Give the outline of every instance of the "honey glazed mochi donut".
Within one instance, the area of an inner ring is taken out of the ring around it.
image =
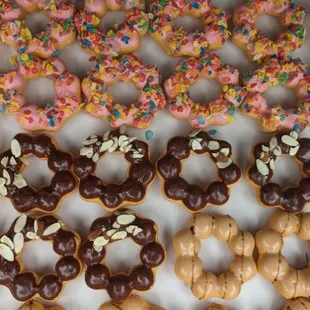
[[[221,59],[215,54],[205,53],[207,54],[198,59],[190,58],[182,60],[178,63],[172,76],[167,79],[164,84],[164,88],[167,98],[169,111],[174,117],[188,120],[192,127],[199,128],[203,128],[212,125],[224,125],[233,122],[236,108],[241,105],[248,93],[243,88],[239,86],[239,71],[231,65],[221,63]],[[219,98],[211,102],[206,105],[192,101],[189,90],[200,78],[216,80],[224,90]]]
[[[217,298],[232,300],[238,297],[243,284],[253,278],[257,274],[256,264],[252,256],[255,245],[254,237],[250,233],[241,231],[238,227],[234,219],[227,215],[216,216],[214,217],[207,214],[199,213],[193,215],[185,227],[175,235],[173,242],[174,248],[176,255],[175,271],[176,275],[188,285],[197,299],[202,300],[218,297]],[[202,262],[198,255],[201,248],[201,243],[200,239],[207,239],[212,235],[220,241],[227,242],[228,248],[235,256],[230,266],[228,271],[217,276],[212,273],[203,270]]]
[[[164,308],[153,306],[147,303],[142,297],[135,295],[131,295],[124,303],[120,304],[121,303],[109,302],[105,303],[98,309],[101,310],[165,310]]]
[[[162,180],[162,190],[165,197],[175,203],[179,203],[190,212],[199,212],[205,207],[210,204],[215,205],[222,205],[227,202],[230,196],[230,187],[241,179],[241,169],[232,161],[232,147],[227,141],[212,139],[207,133],[200,130],[195,130],[190,133],[188,137],[175,137],[170,140],[167,145],[165,155],[157,162],[157,170],[159,175]],[[200,186],[188,184],[186,180],[182,177],[182,161],[188,159],[192,152],[200,155],[207,153],[218,168],[218,173],[219,181],[213,181],[204,191]]]
[[[88,201],[92,201],[98,203],[109,211],[112,211],[129,205],[142,203],[147,192],[147,189],[155,178],[155,168],[149,157],[149,148],[146,143],[134,137],[130,137],[126,131],[126,128],[122,126],[120,129],[106,132],[103,136],[92,135],[83,143],[83,147],[80,151],[80,155],[75,160],[73,164],[73,170],[75,174],[79,179],[79,191],[82,198]],[[95,175],[98,160],[106,154],[115,152],[123,154],[130,166],[128,172],[128,178],[121,184],[104,184],[102,180]]]
[[[228,28],[227,22],[230,17],[224,10],[213,7],[210,0],[155,0],[150,7],[150,25],[149,32],[150,36],[154,38],[166,52],[169,56],[187,56],[198,57],[204,54],[209,50],[213,50],[221,48],[230,35]],[[174,23],[175,18],[186,15],[190,15],[200,19],[203,30],[196,29],[191,32],[187,32],[182,28],[177,28]]]
[[[288,133],[282,132],[277,134],[271,139],[269,143],[258,143],[253,150],[254,163],[250,167],[248,171],[248,177],[250,181],[257,189],[257,194],[259,202],[265,207],[276,207],[281,208],[290,213],[297,213],[302,211],[306,204],[310,202],[310,138],[298,138],[298,134],[295,132]],[[272,178],[275,170],[277,157],[282,155],[289,155],[295,158],[301,169],[302,178],[297,185],[282,189],[279,184],[272,182]]]
[[[101,55],[109,55],[116,58],[119,55],[137,51],[141,43],[142,37],[146,34],[149,27],[149,20],[148,15],[145,11],[145,0],[84,0],[85,7],[75,15],[75,23],[81,45],[83,49],[94,54]],[[125,21],[121,24],[115,25],[115,29],[111,29],[107,33],[99,28],[100,20],[109,11],[125,11],[126,15]]]
[[[15,220],[6,234],[0,237],[0,284],[5,286],[10,290],[13,297],[19,301],[27,301],[37,297],[47,301],[54,301],[60,296],[66,284],[79,276],[82,270],[82,265],[78,257],[78,249],[81,242],[80,236],[75,232],[66,227],[62,221],[55,215],[28,216],[23,214]],[[53,251],[61,257],[56,264],[54,272],[45,274],[41,276],[32,271],[26,271],[22,259],[22,254],[25,243],[39,239],[53,243]]]
[[[259,69],[253,72],[249,72],[244,79],[244,85],[249,95],[242,105],[242,109],[245,114],[260,121],[263,130],[268,132],[290,130],[300,131],[309,125],[310,119],[310,75],[306,74],[306,65],[302,63],[300,59],[293,59],[289,61],[284,61],[274,57],[266,60]],[[298,102],[294,108],[286,109],[282,108],[280,104],[274,105],[270,105],[264,95],[267,90],[277,85],[281,85],[290,88],[295,92]]]
[[[127,125],[138,128],[145,128],[149,126],[159,110],[164,108],[166,101],[162,89],[160,85],[161,81],[161,75],[158,69],[153,65],[144,65],[140,59],[133,55],[129,54],[115,59],[111,57],[103,57],[97,58],[97,62],[96,66],[89,70],[87,76],[82,83],[82,89],[86,98],[86,111],[93,116],[107,120],[112,127],[119,127],[123,125]],[[113,96],[108,92],[108,87],[120,81],[121,82],[132,82],[139,92],[139,96],[137,102],[127,105],[114,102]],[[95,61],[95,58],[90,59]]]
[[[298,270],[291,267],[286,258],[282,255],[282,251],[284,244],[284,238],[289,237],[293,234],[297,234],[297,237],[308,242],[310,241],[310,213],[302,213],[295,215],[278,209],[271,217],[267,226],[256,233],[255,238],[259,256],[257,263],[258,272],[265,278],[273,283],[277,291],[287,299],[293,299],[299,297],[309,297],[310,293],[310,287],[309,283],[310,275],[310,266],[308,261],[306,268]]]
[[[80,90],[80,81],[78,77],[68,71],[63,61],[58,58],[49,58],[48,60],[42,61],[37,57],[26,54],[22,54],[12,58],[12,62],[16,69],[4,74],[0,74],[0,111],[12,115],[24,129],[32,131],[40,130],[55,131],[59,130],[69,118],[79,112],[82,107]],[[54,88],[56,97],[53,103],[46,103],[45,107],[41,107],[35,104],[27,102],[23,92],[27,80],[39,77],[48,78],[54,82]]]
[[[1,41],[6,43],[13,47],[21,54],[27,53],[33,55],[46,59],[52,56],[59,56],[60,50],[75,40],[76,36],[76,32],[73,19],[74,13],[74,2],[70,0],[15,0],[0,0],[0,37]],[[48,16],[50,20],[45,30],[33,36],[23,19],[25,14],[34,12],[42,9],[44,14]]]
[[[102,289],[106,290],[113,302],[122,302],[129,298],[134,291],[147,291],[152,287],[155,281],[155,272],[158,267],[163,264],[166,255],[164,249],[158,240],[157,225],[151,220],[142,218],[138,216],[130,210],[124,209],[107,217],[97,218],[92,224],[90,228],[90,233],[86,241],[83,242],[80,249],[80,256],[86,267],[85,280],[87,285],[91,288],[97,290]],[[132,268],[128,273],[124,273],[120,272],[113,275],[105,264],[106,247],[113,242],[126,239],[124,238],[131,238],[136,244],[141,246],[140,256],[141,264]]]
[[[306,13],[306,9],[301,6],[295,4],[293,0],[246,0],[244,4],[238,7],[233,14],[233,20],[235,25],[232,36],[232,41],[244,50],[250,60],[260,63],[264,58],[275,55],[281,57],[287,57],[289,53],[301,47],[304,42],[306,35],[306,29],[303,24]],[[261,31],[254,25],[259,16],[264,14],[267,14],[279,17],[280,24],[285,29],[278,38],[274,41],[263,35]]]
[[[49,307],[46,307],[39,303],[40,302],[34,301],[33,300],[28,302],[27,302],[22,305],[22,306],[17,309],[20,310],[66,310],[62,307],[58,306]]]
[[[46,213],[55,212],[60,205],[63,198],[76,189],[77,182],[71,170],[73,160],[72,155],[59,149],[53,137],[45,134],[34,136],[26,134],[18,134],[13,138],[10,149],[0,155],[0,195],[10,199],[14,207],[18,212],[41,211]],[[30,186],[24,178],[22,173],[24,168],[30,164],[26,157],[33,155],[40,159],[47,160],[48,167],[54,173],[50,185],[36,190]]]

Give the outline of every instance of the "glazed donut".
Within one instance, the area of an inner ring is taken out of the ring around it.
[[[310,241],[310,213],[302,213],[298,215],[291,214],[282,210],[278,210],[272,215],[266,228],[264,228],[257,232],[255,238],[259,256],[257,264],[258,271],[263,277],[272,282],[278,292],[286,298],[289,299],[300,297],[309,297],[310,293],[310,268],[309,261],[307,266],[305,269],[297,270],[289,266],[288,262],[281,252],[283,248],[284,240],[282,239],[290,236],[295,233],[301,240]],[[300,309],[307,309],[305,306]],[[291,309],[287,307],[286,309]]]
[[[174,203],[179,203],[190,212],[199,212],[205,207],[210,204],[215,205],[222,205],[227,202],[230,196],[230,187],[241,179],[241,169],[232,161],[232,147],[227,141],[212,139],[207,133],[200,130],[196,130],[190,133],[188,137],[175,137],[170,140],[167,145],[165,155],[157,162],[157,169],[159,176],[162,180],[162,186],[163,195]],[[203,154],[208,153],[213,162],[215,163],[218,169],[218,176],[220,181],[212,182],[204,191],[200,186],[188,184],[186,180],[182,177],[182,162],[190,157],[192,152],[199,154]]]
[[[285,306],[282,310],[310,310],[310,299],[306,298],[296,298],[298,299],[290,300],[288,301]]]
[[[27,134],[17,134],[11,142],[11,148],[0,155],[0,195],[10,199],[14,207],[18,212],[41,211],[48,213],[55,212],[58,208],[63,198],[70,193],[75,190],[77,182],[71,170],[73,160],[72,155],[59,149],[53,137],[48,135],[31,136]],[[25,166],[30,164],[26,158],[26,157],[33,155],[38,158],[47,160],[48,167],[54,174],[50,185],[37,190],[33,189],[24,178],[22,172]]]
[[[47,308],[42,305],[38,302],[34,301],[29,301],[22,305],[18,310],[66,310],[62,307],[57,306],[49,307]]]
[[[159,110],[165,106],[166,102],[162,89],[160,85],[161,81],[161,75],[156,66],[143,64],[140,59],[133,55],[125,55],[119,58],[115,59],[111,57],[98,57],[96,66],[91,69],[82,83],[82,89],[86,98],[86,111],[93,116],[107,120],[112,127],[119,127],[124,124],[139,128],[145,128],[149,126]],[[133,82],[139,92],[139,96],[137,102],[127,105],[115,103],[112,96],[108,91],[108,87],[118,82]],[[91,58],[92,61],[97,58]]]
[[[213,7],[210,0],[191,0],[187,1],[181,0],[155,0],[150,7],[150,25],[149,32],[150,36],[154,38],[166,52],[169,56],[187,56],[198,57],[204,54],[209,50],[213,50],[221,48],[230,35],[228,28],[227,22],[230,17],[224,10]],[[188,33],[182,28],[178,29],[174,24],[174,20],[179,16],[183,16],[186,14],[191,15],[201,20],[203,31],[196,29],[192,32]]]
[[[243,284],[253,278],[256,274],[256,265],[252,256],[255,245],[254,237],[250,233],[241,231],[238,227],[234,219],[227,215],[217,216],[213,217],[203,213],[199,213],[192,216],[185,228],[176,234],[173,241],[174,249],[176,253],[176,261],[174,270],[178,278],[184,281],[190,288],[195,297],[201,300],[209,299],[215,297],[228,300],[232,300],[238,297]],[[217,276],[212,273],[203,270],[202,262],[198,255],[201,247],[201,243],[200,239],[207,239],[212,235],[221,241],[227,242],[229,250],[236,256],[232,262],[228,271]]]
[[[67,282],[71,281],[79,276],[82,270],[82,266],[78,256],[78,248],[81,242],[80,237],[75,231],[68,229],[60,219],[55,215],[28,216],[24,213],[14,221],[8,232],[0,237],[0,269],[1,273],[0,284],[5,286],[10,290],[13,297],[19,301],[27,301],[37,297],[41,298],[48,301],[54,301],[60,296]],[[22,259],[22,252],[25,244],[23,243],[39,239],[53,243],[53,249],[60,257],[55,266],[55,272],[46,274],[41,276],[32,271],[26,271]]]
[[[124,126],[119,129],[111,132],[107,132],[102,136],[92,135],[83,143],[84,147],[80,151],[80,155],[75,160],[73,164],[73,170],[79,181],[79,190],[81,197],[87,201],[97,202],[109,211],[112,211],[129,205],[142,203],[144,199],[148,189],[155,177],[155,168],[149,158],[149,148],[147,144],[139,140],[135,137],[129,137]],[[95,172],[98,160],[106,154],[114,152],[124,154],[125,159],[129,164],[128,177],[121,185],[113,184],[104,184],[102,180],[95,176]]]
[[[122,302],[131,296],[133,291],[147,291],[153,286],[155,279],[155,270],[165,261],[165,250],[158,241],[157,225],[151,220],[139,217],[131,211],[126,209],[106,217],[97,218],[92,224],[90,228],[90,233],[86,241],[83,242],[80,249],[80,256],[86,267],[85,280],[87,285],[93,289],[105,289],[113,302]],[[112,274],[104,263],[106,252],[106,247],[109,243],[124,239],[129,237],[137,244],[141,246],[140,258],[141,264],[132,268],[128,274],[120,273]]]
[[[13,47],[21,54],[25,53],[38,56],[45,59],[54,56],[59,56],[60,50],[75,40],[76,34],[73,18],[74,14],[74,2],[70,0],[56,0],[50,1],[40,0],[36,1],[32,0],[1,0],[0,5],[1,9],[0,14],[0,35],[1,41],[6,43]],[[50,19],[49,23],[45,30],[38,34],[33,36],[23,20],[24,15],[41,9]]]
[[[286,130],[291,130],[300,131],[307,127],[310,121],[310,75],[306,74],[306,65],[302,63],[300,59],[296,59],[289,61],[283,61],[276,58],[271,58],[266,60],[260,68],[253,72],[248,73],[244,79],[244,85],[249,94],[242,107],[243,112],[247,115],[259,120],[264,131],[268,132]],[[269,105],[267,100],[262,96],[270,87],[281,85],[293,89],[299,102],[294,109],[283,109],[280,104],[276,105]]]
[[[298,138],[298,134],[295,132],[288,133],[280,132],[273,137],[269,143],[260,143],[255,146],[253,150],[253,162],[248,171],[248,176],[249,180],[257,189],[259,202],[265,207],[276,207],[281,208],[290,213],[298,213],[302,211],[306,204],[310,202],[310,138]],[[282,189],[279,184],[272,182],[272,178],[276,167],[276,161],[277,157],[283,155],[289,155],[295,158],[301,167],[302,178],[297,185]]]
[[[100,55],[108,55],[116,58],[119,55],[134,52],[139,48],[142,38],[147,32],[149,25],[149,19],[147,14],[145,11],[145,0],[124,0],[120,1],[116,0],[85,0],[85,5],[84,10],[82,10],[75,15],[75,23],[81,45],[83,49],[89,52]],[[120,11],[122,10],[126,12],[126,19],[121,25],[115,25],[115,29],[105,32],[99,29],[100,19],[109,11]]]
[[[306,13],[305,8],[295,4],[293,0],[252,0],[245,3],[237,8],[234,13],[233,18],[235,26],[232,36],[232,41],[244,50],[250,60],[260,63],[265,57],[276,55],[280,57],[286,57],[290,51],[291,52],[301,47],[304,42],[306,35],[306,30],[303,24]],[[280,22],[285,31],[274,41],[263,35],[261,31],[254,25],[260,15],[267,14],[281,17],[280,18]]]
[[[215,54],[208,53],[198,59],[190,58],[182,60],[178,63],[172,76],[167,79],[164,84],[164,88],[167,98],[169,111],[174,117],[188,120],[192,127],[199,128],[203,128],[212,125],[223,125],[234,121],[235,110],[243,101],[248,93],[243,88],[239,86],[239,70],[228,64],[223,65],[219,57]],[[205,105],[194,102],[191,98],[189,92],[189,88],[201,78],[215,80],[223,87],[223,92],[218,99]]]
[[[58,58],[50,58],[45,61],[41,61],[38,57],[22,54],[17,57],[13,57],[12,62],[17,69],[4,74],[0,74],[0,112],[4,112],[10,114],[19,122],[21,126],[27,130],[34,131],[39,130],[56,131],[60,129],[70,117],[79,112],[82,107],[80,91],[80,83],[79,78],[68,71],[63,61]],[[53,80],[56,97],[53,103],[46,103],[46,106],[43,108],[34,104],[27,103],[23,93],[24,86],[27,81],[39,77],[44,77]]]
[[[100,310],[166,310],[163,308],[149,305],[143,298],[136,295],[131,295],[125,302],[121,304],[112,302],[108,302],[103,304],[99,309]]]

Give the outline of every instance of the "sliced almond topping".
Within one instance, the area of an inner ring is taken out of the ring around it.
[[[128,141],[131,143],[132,142],[138,139],[137,137],[131,137]]]
[[[118,138],[116,137],[114,137],[112,138],[113,144],[108,151],[110,152],[108,153],[113,153],[118,147]]]
[[[9,174],[5,168],[3,171],[3,177],[7,180],[6,184],[9,185],[11,184],[11,178]]]
[[[208,148],[213,151],[213,150],[217,150],[221,147],[220,146],[219,142],[215,141],[209,141],[208,144]]]
[[[99,160],[99,154],[97,153],[95,153],[92,158],[93,161],[96,162]]]
[[[26,237],[31,240],[35,240],[39,239],[39,236],[33,232],[27,232]]]
[[[277,156],[281,156],[282,155],[282,151],[280,146],[278,146],[274,148],[273,153]]]
[[[15,235],[13,240],[14,244],[14,250],[16,254],[19,254],[22,250],[24,246],[24,237],[22,233],[18,233],[16,234]]]
[[[88,146],[94,144],[98,141],[98,138],[96,137],[94,138],[90,138],[90,139],[83,142],[84,147],[85,146]]]
[[[134,152],[132,156],[133,156],[134,159],[140,159],[144,157],[144,155],[140,153],[136,152]]]
[[[27,219],[27,215],[25,214],[21,214],[17,220],[14,227],[14,233],[19,233],[23,230],[26,225]]]
[[[107,244],[108,242],[109,244],[109,240],[104,238],[105,237],[101,236],[97,238],[96,238],[93,243],[93,245],[97,247],[101,247]]]
[[[0,178],[0,186],[4,186],[6,184],[7,180],[3,178]]]
[[[270,141],[269,146],[271,150],[272,150],[277,147],[278,143],[277,137],[275,135]]]
[[[127,232],[125,231],[119,231],[115,233],[111,238],[113,240],[121,240],[126,238],[127,236]]]
[[[87,156],[89,154],[93,154],[93,149],[89,147],[83,147],[80,151],[80,155],[83,156]]]
[[[118,231],[115,229],[111,229],[107,231],[106,234],[110,237],[115,233]]]
[[[16,160],[14,156],[13,155],[10,159],[10,165],[14,166],[18,165],[17,164]]]
[[[129,234],[132,234],[135,228],[139,227],[135,225],[131,225],[127,227],[126,230]]]
[[[219,162],[221,161],[216,162],[217,167],[220,169],[224,169],[228,167],[232,164],[232,160],[229,158],[230,159],[226,162]]]
[[[127,225],[133,222],[136,218],[134,215],[128,214],[122,214],[118,216],[117,219],[118,224],[123,225]]]
[[[295,147],[291,147],[290,149],[290,153],[289,151],[290,156],[295,156],[299,150],[300,149],[300,145],[299,145]]]
[[[34,232],[37,234],[39,226],[38,222],[36,219],[34,222]]]
[[[288,135],[283,135],[281,139],[283,143],[284,143],[289,146],[295,147],[299,145],[299,142],[295,139],[292,137]]]
[[[14,156],[18,158],[19,157],[21,156],[21,147],[19,142],[15,139],[13,139],[11,143],[11,151]]]
[[[1,242],[1,243],[5,244],[11,248],[13,251],[14,249],[14,244],[10,238],[5,235],[3,235],[0,240]]]
[[[27,186],[27,182],[26,181],[22,175],[23,174],[15,174],[14,176],[13,185],[17,186],[16,187],[20,189],[26,186]]]
[[[123,144],[123,143],[127,142],[128,145],[129,141],[129,137],[125,135],[121,135],[118,139],[119,146],[122,146]]]
[[[192,138],[196,137],[202,130],[203,129],[196,129],[198,130],[194,130],[189,133],[189,137]]]
[[[103,136],[103,141],[107,141],[109,139],[110,131],[109,131],[105,132],[105,134]]]
[[[228,148],[223,148],[219,151],[226,156],[228,156],[230,152],[230,149]]]
[[[269,163],[270,168],[273,170],[275,170],[275,162],[272,158]]]
[[[139,234],[139,233],[143,231],[140,227],[138,227],[134,229],[133,236],[135,236]]]
[[[269,169],[268,167],[262,160],[258,159],[256,161],[256,166],[258,170],[262,175],[267,176],[269,175]]]
[[[122,125],[119,130],[120,134],[125,134],[127,130],[126,126],[124,125]]]
[[[8,194],[7,188],[5,186],[1,186],[0,189],[0,195],[5,196]]]
[[[103,246],[97,246],[93,245],[94,250],[99,253],[103,250]]]
[[[298,134],[296,131],[292,131],[290,134],[290,136],[296,140],[297,140],[299,135]]]
[[[262,150],[265,152],[269,152],[270,150],[270,148],[264,145],[262,145]]]
[[[61,225],[57,222],[58,223],[55,223],[46,228],[43,233],[43,236],[47,236],[55,233],[60,229],[61,229]]]
[[[114,142],[112,141],[114,140],[110,140],[103,142],[100,148],[99,152],[101,153],[106,151],[112,147]]]
[[[0,254],[2,257],[8,261],[13,262],[14,260],[14,254],[12,250],[8,246],[4,244],[0,244]]]
[[[201,143],[197,140],[199,139],[194,139],[191,144],[192,150],[201,150],[203,149]]]
[[[6,156],[2,158],[1,161],[1,165],[6,168],[9,160],[9,158],[10,157]],[[13,156],[12,158],[14,158]]]
[[[112,227],[117,229],[121,227],[117,222],[114,222],[112,226]]]
[[[128,144],[124,149],[124,153],[127,153],[132,149],[133,145],[132,144]]]

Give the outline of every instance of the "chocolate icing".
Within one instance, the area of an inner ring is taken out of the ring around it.
[[[123,136],[130,137],[125,133],[121,133],[117,130],[105,134],[106,137],[92,135],[86,141],[97,141],[92,145],[87,144],[87,148],[92,148],[93,154],[97,154],[100,156],[94,162],[94,155],[91,159],[85,155],[81,155],[76,158],[73,164],[73,171],[79,179],[79,191],[81,196],[87,200],[99,199],[104,207],[110,211],[119,208],[125,203],[129,204],[142,202],[146,194],[147,188],[155,177],[155,168],[149,158],[149,149],[147,144],[139,140],[130,141],[133,149],[127,152],[121,151],[119,145],[114,151],[119,152],[123,152],[126,159],[130,165],[127,179],[121,185],[113,184],[109,184],[105,185],[102,180],[95,175],[95,171],[98,159],[105,155],[108,150],[100,151],[101,143]],[[136,159],[133,150],[139,150],[141,156]]]
[[[85,275],[85,280],[88,286],[93,289],[106,289],[111,299],[116,302],[121,302],[125,300],[131,295],[134,290],[139,291],[145,291],[151,288],[154,283],[154,272],[153,268],[160,266],[165,261],[165,251],[161,244],[158,243],[157,238],[156,224],[152,221],[148,219],[143,219],[126,210],[119,213],[115,213],[108,217],[102,217],[95,220],[90,227],[90,233],[88,239],[81,245],[79,253],[81,259],[87,267]],[[113,236],[108,236],[111,230],[116,230],[114,234],[121,231],[126,231],[127,235],[124,238],[116,239],[119,240],[129,237],[137,244],[142,247],[140,254],[141,265],[134,267],[128,274],[122,273],[112,274],[104,263],[106,252],[105,245],[96,250],[94,246],[96,238],[103,236],[110,242],[114,242]],[[119,216],[130,214],[135,217],[129,224],[123,225],[117,225]],[[127,231],[131,227],[138,227],[138,233]]]
[[[190,212],[198,212],[204,208],[207,204],[221,205],[227,202],[230,195],[229,190],[229,186],[237,182],[241,177],[241,169],[231,161],[232,149],[230,144],[225,141],[212,139],[206,132],[196,131],[196,133],[191,133],[192,137],[174,137],[168,142],[166,154],[157,162],[157,169],[160,175],[163,179],[163,187],[165,195],[170,199],[181,202]],[[195,149],[194,152],[198,154],[203,154],[208,153],[213,161],[220,166],[219,161],[224,163],[229,160],[229,165],[223,169],[218,166],[218,174],[220,181],[213,182],[204,190],[199,186],[189,184],[185,179],[181,177],[182,169],[182,160],[189,158],[193,147],[192,140],[198,141],[202,149]],[[217,147],[212,146],[212,151],[210,148],[210,141],[215,142]],[[228,153],[225,155],[219,151],[224,149]]]
[[[28,233],[35,233],[35,219],[38,224],[38,228],[36,235],[44,241],[51,241],[55,252],[61,256],[56,265],[54,274],[46,274],[40,277],[35,273],[30,271],[24,271],[24,267],[20,263],[21,255],[21,251],[17,253],[15,241],[12,251],[14,255],[13,261],[9,261],[1,251],[0,256],[0,284],[4,285],[9,288],[14,298],[20,301],[26,301],[38,295],[45,300],[53,300],[58,297],[62,290],[65,283],[78,277],[82,269],[82,265],[77,255],[78,249],[80,242],[80,237],[76,232],[68,230],[59,219],[59,218],[53,215],[45,215],[35,217],[27,216],[24,226],[20,232],[16,232],[16,223],[21,217],[15,220],[8,231],[5,235],[13,241],[16,234],[22,234],[24,238],[24,242],[32,241],[31,237]],[[45,229],[56,223],[60,223],[60,228],[55,232],[48,234],[45,233]],[[1,235],[1,244],[5,244],[5,241]]]
[[[290,213],[299,213],[310,200],[310,139],[306,138],[295,139],[299,144],[299,148],[296,154],[290,156],[294,156],[298,162],[302,165],[302,177],[297,186],[293,186],[283,189],[278,183],[271,182],[273,175],[273,169],[270,168],[267,175],[264,175],[258,170],[256,161],[261,158],[263,152],[262,147],[269,147],[269,143],[259,143],[254,147],[253,152],[255,163],[251,165],[248,171],[249,178],[259,187],[259,198],[263,205],[269,207],[279,207]],[[277,146],[283,155],[289,155],[291,147],[282,141],[282,137],[290,135],[288,132],[281,132],[276,135]],[[267,161],[271,159],[276,162],[277,157],[271,149],[267,154],[266,157]]]
[[[27,134],[17,134],[14,138],[19,144],[21,151],[20,156],[16,156],[12,148],[0,155],[0,176],[3,177],[4,170],[9,174],[11,181],[6,184],[7,193],[6,197],[10,199],[16,210],[20,212],[29,212],[37,209],[46,212],[54,212],[57,208],[62,198],[74,190],[76,186],[76,180],[71,171],[73,159],[71,154],[58,149],[51,136],[45,134],[36,136],[32,136]],[[24,167],[23,158],[30,155],[34,155],[40,159],[46,159],[49,168],[54,174],[50,185],[37,190],[26,184],[21,187],[16,186],[13,182],[15,174],[21,174]],[[9,159],[5,167],[2,163],[5,158]]]

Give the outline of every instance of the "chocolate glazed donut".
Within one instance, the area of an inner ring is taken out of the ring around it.
[[[153,286],[155,279],[155,269],[159,267],[165,260],[165,250],[158,241],[157,236],[157,227],[155,223],[148,219],[142,219],[129,210],[122,210],[121,212],[117,212],[108,217],[102,217],[95,220],[90,227],[90,233],[87,240],[81,246],[79,253],[81,259],[87,267],[85,277],[86,284],[91,288],[97,290],[102,289],[106,289],[113,302],[122,302],[129,298],[133,291],[147,291]],[[108,268],[104,263],[106,252],[105,246],[112,242],[124,239],[130,237],[134,242],[142,247],[140,254],[141,264],[132,268],[128,274],[122,273],[112,274]]]
[[[188,137],[174,137],[168,143],[165,155],[157,162],[157,170],[163,181],[163,191],[165,196],[169,199],[175,202],[179,202],[191,212],[200,212],[207,204],[222,205],[228,201],[230,194],[229,187],[238,181],[241,177],[241,169],[231,160],[232,150],[231,145],[225,141],[212,139],[207,133],[200,130],[196,130],[190,133]],[[182,169],[182,161],[186,160],[190,155],[193,150],[197,154],[203,154],[208,153],[218,169],[218,176],[220,180],[211,183],[205,190],[198,186],[189,184],[185,179],[181,177]]]
[[[139,140],[135,137],[129,137],[124,126],[118,130],[107,132],[103,136],[92,135],[83,143],[84,147],[80,151],[80,155],[75,160],[73,166],[73,170],[75,174],[79,179],[79,191],[82,198],[88,201],[98,202],[109,211],[119,209],[125,205],[129,205],[141,203],[144,199],[148,188],[155,176],[155,168],[149,158],[149,149],[147,144]],[[121,185],[113,184],[109,184],[105,185],[101,179],[95,176],[95,172],[98,160],[107,153],[111,153],[115,152],[124,154],[125,158],[129,164],[128,178]]]
[[[298,213],[302,211],[306,204],[310,202],[310,138],[298,138],[298,133],[294,131],[290,133],[282,132],[274,136],[269,143],[259,143],[254,147],[253,152],[255,162],[250,167],[248,171],[248,176],[251,182],[258,188],[259,200],[264,207],[278,207],[290,213]],[[283,190],[280,185],[271,181],[276,165],[276,161],[277,157],[282,155],[289,155],[295,158],[301,167],[302,173],[302,178],[296,186],[289,187]]]
[[[59,218],[53,215],[33,216],[29,216],[23,214],[15,220],[6,234],[1,236],[0,241],[0,284],[4,285],[9,288],[14,298],[20,301],[27,301],[37,297],[41,298],[48,301],[53,301],[60,295],[66,283],[78,277],[82,270],[82,266],[78,256],[78,248],[81,242],[80,236],[76,232],[69,230]],[[52,242],[54,251],[61,257],[56,264],[54,273],[49,273],[40,277],[34,272],[24,270],[24,266],[21,260],[24,243],[37,239]]]
[[[46,134],[34,136],[26,134],[17,134],[11,142],[11,149],[5,152],[0,155],[0,195],[4,196],[10,199],[16,210],[20,212],[25,212],[39,210],[48,213],[55,212],[59,206],[62,198],[73,191],[76,187],[77,182],[71,170],[73,160],[71,154],[60,150],[54,140],[52,136]],[[24,158],[33,155],[40,159],[46,159],[49,168],[54,174],[50,185],[37,190],[28,185],[22,174],[24,167],[30,163]]]

